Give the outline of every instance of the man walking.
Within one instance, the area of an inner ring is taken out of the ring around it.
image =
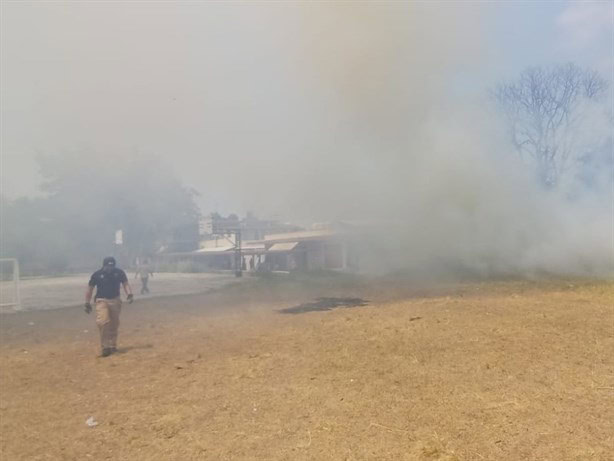
[[[143,262],[138,264],[137,269],[135,276],[135,280],[140,275],[141,283],[141,294],[149,293],[148,282],[149,275],[153,276],[153,273],[150,267],[148,259],[144,259]]]
[[[117,351],[117,339],[119,323],[119,319],[122,303],[120,295],[120,285],[124,286],[123,287],[129,303],[133,303],[133,296],[131,287],[124,271],[116,267],[116,260],[112,257],[106,257],[103,261],[103,268],[93,273],[88,284],[85,299],[85,312],[89,314],[92,311],[91,300],[93,293],[94,287],[96,287],[95,303],[96,305],[96,322],[99,328],[101,341],[102,357],[106,357]]]

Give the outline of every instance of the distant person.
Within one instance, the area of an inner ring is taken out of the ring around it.
[[[117,351],[117,340],[120,314],[122,303],[120,295],[120,285],[122,285],[127,296],[128,303],[133,303],[133,296],[131,287],[124,271],[116,267],[116,260],[112,257],[106,257],[103,261],[103,267],[99,270],[93,273],[88,284],[85,299],[85,312],[89,314],[92,310],[91,300],[95,286],[96,288],[95,300],[96,312],[96,320],[100,333],[102,357],[106,357]]]
[[[153,273],[147,259],[145,259],[142,263],[137,266],[137,270],[135,275],[135,279],[140,276],[141,282],[141,294],[149,293],[148,283],[149,275],[153,276]]]

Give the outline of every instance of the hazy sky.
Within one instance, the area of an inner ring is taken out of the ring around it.
[[[349,159],[356,159],[353,180],[361,181],[361,171],[370,172],[377,152],[390,151],[381,162],[391,162],[397,158],[394,149],[409,148],[405,141],[431,106],[444,105],[448,99],[475,99],[500,78],[513,78],[524,66],[571,60],[595,67],[609,77],[612,72],[612,2],[575,3],[569,2],[449,2],[373,4],[240,2],[3,2],[1,22],[2,162],[2,193],[11,197],[34,194],[38,181],[34,159],[36,153],[57,153],[68,150],[98,153],[92,160],[92,169],[110,153],[146,152],[163,155],[185,182],[199,191],[202,210],[280,212],[288,196],[298,200],[301,192],[292,193],[298,175],[301,183],[316,184],[325,168],[341,173]],[[317,208],[322,197],[305,206]],[[379,166],[382,177],[391,172]]]

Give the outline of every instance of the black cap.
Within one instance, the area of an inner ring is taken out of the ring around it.
[[[114,267],[116,266],[116,261],[114,257],[110,256],[109,257],[105,257],[103,261],[103,266],[107,266]]]

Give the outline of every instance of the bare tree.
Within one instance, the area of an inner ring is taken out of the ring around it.
[[[522,158],[529,158],[535,162],[539,178],[544,185],[550,187],[557,185],[561,176],[570,166],[572,156],[583,156],[579,129],[586,120],[586,109],[590,103],[602,100],[609,85],[597,72],[583,68],[571,63],[546,68],[540,67],[531,67],[522,72],[518,80],[514,82],[499,84],[494,93],[497,102],[504,113],[509,123],[511,139]]]

